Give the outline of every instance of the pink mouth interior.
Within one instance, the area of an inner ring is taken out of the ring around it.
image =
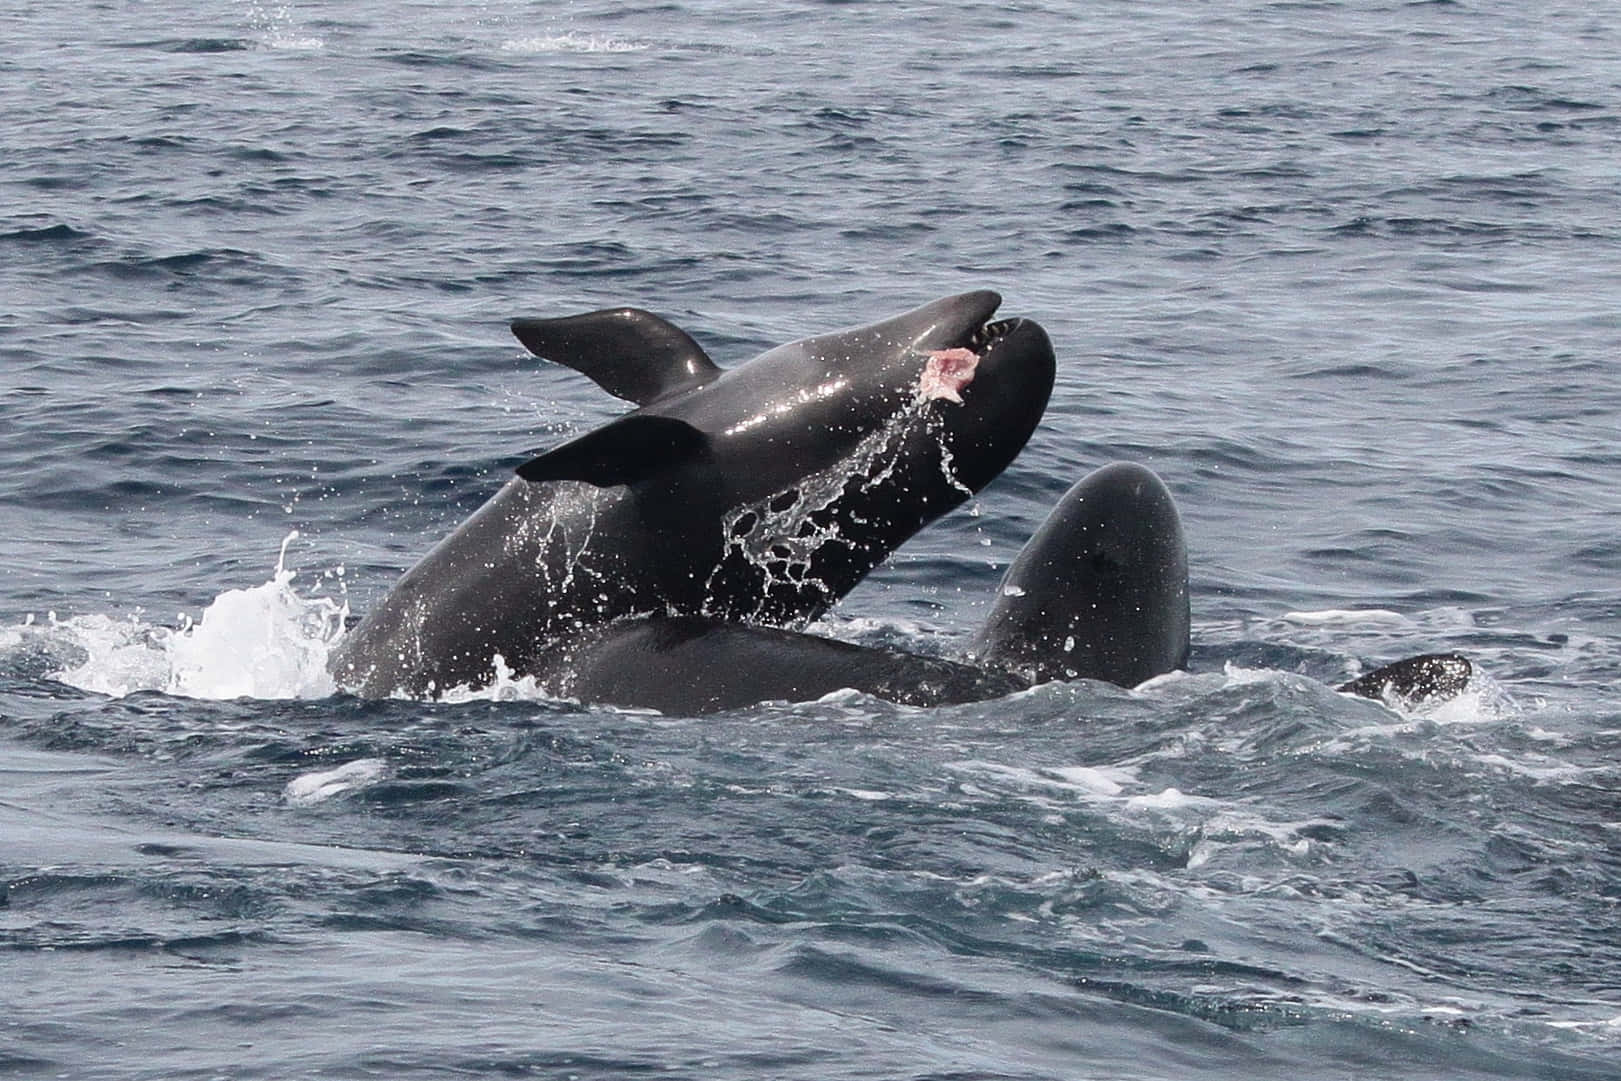
[[[972,382],[979,359],[978,355],[966,348],[957,347],[943,350],[928,351],[926,363],[917,389],[921,400],[943,398],[962,405],[961,390]]]

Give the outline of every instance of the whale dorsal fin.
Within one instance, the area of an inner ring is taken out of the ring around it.
[[[581,372],[614,396],[641,406],[672,393],[707,383],[722,372],[685,331],[656,315],[634,308],[619,308],[553,319],[517,319],[511,324],[514,335],[535,355]]]
[[[1432,700],[1447,701],[1463,693],[1473,675],[1473,667],[1468,659],[1457,653],[1419,655],[1388,664],[1339,687],[1340,692],[1376,700],[1392,695],[1411,704],[1417,704]]]
[[[705,451],[708,438],[694,426],[672,418],[634,414],[608,424],[530,460],[516,470],[520,477],[531,482],[566,480],[581,481],[601,487],[633,484]]]

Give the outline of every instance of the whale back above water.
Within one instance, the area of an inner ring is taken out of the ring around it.
[[[642,617],[618,621],[587,632],[561,652],[545,684],[556,697],[629,708],[647,708],[670,714],[697,715],[745,707],[763,701],[808,701],[848,688],[899,704],[926,707],[996,698],[1028,687],[1028,682],[1011,673],[903,650],[861,645],[812,634],[703,617]]]

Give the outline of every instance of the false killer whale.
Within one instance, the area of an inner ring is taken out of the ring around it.
[[[627,307],[562,318],[516,320],[512,332],[535,355],[574,369],[639,408],[520,465],[514,478],[407,573],[379,605],[339,641],[328,664],[340,688],[367,696],[434,695],[459,685],[478,687],[493,678],[497,656],[520,675],[540,668],[557,646],[611,620],[646,613],[774,624],[803,622],[825,611],[906,538],[992,481],[1022,449],[1043,413],[1054,382],[1055,358],[1046,332],[1031,319],[995,319],[1001,297],[979,290],[942,299],[883,322],[781,345],[738,367],[722,371],[684,331],[648,312]]]
[[[847,643],[792,631],[699,618],[640,617],[596,627],[553,657],[544,682],[553,694],[582,701],[683,713],[711,712],[768,700],[808,700],[847,687],[909,705],[936,705],[996,697],[1054,679],[1094,679],[1130,686],[1187,665],[1190,637],[1186,547],[1179,516],[1169,490],[1148,467],[1122,462],[1101,467],[1073,485],[1010,565],[976,645],[977,664]]]
[[[699,617],[635,617],[597,626],[555,654],[542,682],[551,695],[585,702],[693,715],[739,708],[767,700],[806,701],[846,688],[905,705],[936,706],[997,698],[1054,679],[1095,679],[1129,687],[1186,666],[1191,648],[1186,549],[1180,519],[1170,493],[1151,469],[1132,463],[1112,463],[1074,484],[1010,565],[975,647],[975,664],[780,629]],[[1471,679],[1471,664],[1457,654],[1429,654],[1392,663],[1337,688],[1343,693],[1410,704],[1457,696]]]
[[[1008,568],[977,643],[977,653],[986,661],[1024,672],[1031,680],[1094,678],[1129,687],[1186,666],[1190,649],[1190,614],[1187,555],[1181,520],[1170,492],[1156,474],[1140,464],[1116,461],[1095,471],[1072,486]]]

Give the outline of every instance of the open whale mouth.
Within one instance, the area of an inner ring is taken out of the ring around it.
[[[954,347],[948,349],[927,351],[925,363],[917,388],[917,394],[920,401],[943,399],[959,404],[964,403],[960,392],[973,381],[980,356],[970,348]]]
[[[968,348],[977,353],[983,353],[989,346],[1010,335],[1023,320],[1018,318],[1008,318],[987,321],[978,326],[971,335]]]
[[[965,343],[941,349],[924,350],[925,363],[917,388],[918,401],[942,399],[963,405],[962,391],[973,382],[979,363],[999,343],[1014,333],[1024,321],[1016,319],[987,320],[978,324],[969,335]]]

